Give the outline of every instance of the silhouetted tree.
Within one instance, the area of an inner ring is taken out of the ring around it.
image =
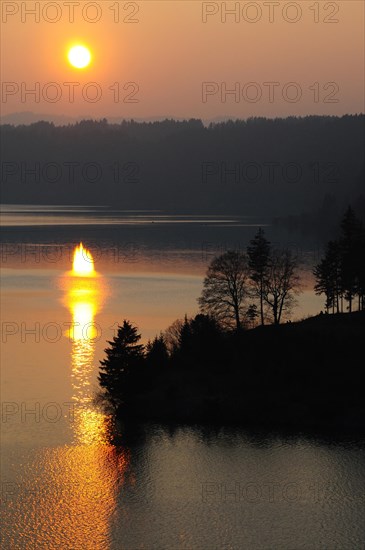
[[[284,312],[289,313],[296,302],[294,296],[299,291],[300,285],[299,277],[297,273],[298,262],[290,250],[273,250],[270,256],[267,275],[265,279],[263,292],[264,300],[271,310],[274,324],[279,324]]]
[[[159,371],[164,371],[168,365],[169,361],[169,355],[167,347],[164,336],[161,334],[153,339],[153,340],[148,342],[146,348],[146,359],[147,367],[152,367]]]
[[[263,229],[260,227],[255,237],[251,240],[247,250],[249,260],[250,276],[253,283],[255,295],[258,296],[260,304],[260,312],[261,324],[264,325],[264,290],[265,278],[268,272],[270,252],[270,242],[265,238]]]
[[[342,233],[340,241],[341,251],[341,273],[342,285],[345,293],[345,297],[349,304],[348,308],[350,313],[352,310],[352,305],[353,299],[358,291],[360,271],[360,254],[362,235],[362,227],[360,221],[356,218],[354,210],[349,206],[345,214],[341,223],[341,229]]]
[[[354,210],[349,206],[341,222],[341,235],[338,241],[331,241],[327,244],[324,256],[318,265],[314,268],[314,273],[316,280],[315,291],[318,295],[324,293],[326,296],[326,309],[339,312],[343,310],[343,298],[347,299],[349,312],[351,312],[354,297],[358,295],[358,310],[364,309],[365,281],[365,235],[362,223],[356,216]]]
[[[359,248],[359,260],[358,283],[358,288],[357,288],[359,303],[359,310],[365,310],[365,232],[363,232]]]
[[[191,371],[196,375],[221,369],[224,364],[223,349],[222,343],[223,339],[223,332],[217,320],[208,315],[198,314],[192,319],[185,318],[184,322],[181,326],[178,342],[171,359],[173,367],[180,369],[182,371]],[[206,382],[205,376],[202,380]]]
[[[246,312],[246,317],[249,322],[250,322],[252,328],[255,324],[256,320],[259,315],[256,304],[251,304],[248,308]]]
[[[207,274],[204,280],[204,286],[201,296],[198,300],[201,312],[211,316],[215,319],[223,326],[234,328],[238,330],[242,327],[245,313],[244,306],[245,301],[248,295],[248,268],[246,256],[240,252],[233,251],[229,251],[214,259],[209,266]]]
[[[179,346],[181,335],[182,326],[184,325],[184,319],[177,319],[167,328],[164,334],[164,338],[169,354],[173,354],[177,347]],[[186,316],[185,321],[186,323]]]
[[[104,390],[105,396],[113,407],[117,409],[120,405],[125,404],[128,400],[128,396],[132,395],[138,382],[138,372],[143,365],[144,357],[144,346],[138,343],[141,337],[136,328],[128,321],[124,320],[123,325],[118,327],[117,336],[107,343],[111,346],[105,350],[106,356],[105,360],[100,361],[100,372],[98,377],[100,385]]]
[[[338,313],[340,310],[340,298],[342,304],[341,260],[341,249],[338,241],[330,241],[327,245],[325,251],[325,255],[313,271],[316,281],[315,287],[314,288],[317,295],[325,294],[326,298],[325,307],[327,312],[331,309],[334,314],[335,308]]]

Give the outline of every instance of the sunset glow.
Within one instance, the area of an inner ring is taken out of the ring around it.
[[[359,357],[364,357],[365,295],[365,216],[364,1],[354,0],[55,0],[0,0],[1,47],[0,124],[1,149],[0,216],[1,239],[0,304],[3,317],[1,340],[1,547],[18,550],[69,548],[73,550],[255,548],[365,548],[360,489],[365,480],[365,415]]]

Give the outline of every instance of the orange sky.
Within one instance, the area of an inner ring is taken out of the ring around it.
[[[360,1],[314,2],[307,0],[296,2],[246,2],[207,2],[179,0],[125,2],[121,1],[74,2],[74,23],[69,22],[71,8],[66,1],[50,2],[44,0],[39,3],[39,22],[23,8],[34,9],[35,2],[2,2],[1,74],[3,83],[1,102],[2,114],[23,111],[71,116],[95,116],[142,117],[165,116],[211,118],[228,115],[240,117],[354,113],[364,111],[364,3]],[[66,56],[69,45],[79,42],[87,44],[93,53],[93,62],[87,70],[78,71],[69,67]],[[202,82],[214,82],[212,94],[202,101]],[[240,96],[229,95],[222,102],[222,82],[230,89],[236,86]],[[228,10],[236,5],[240,8],[236,15],[228,15],[225,23],[222,5]],[[39,97],[22,95],[21,91],[39,86]],[[69,100],[69,87],[64,82],[76,82],[74,103]],[[137,90],[138,103],[123,102],[128,93]],[[93,103],[87,100],[87,94],[92,98],[97,89],[90,82],[96,82],[101,99]],[[119,82],[120,102],[115,101],[114,92],[108,88]],[[56,83],[59,101],[51,102],[56,92],[56,86],[46,87],[51,82]],[[276,82],[271,100],[269,96],[270,82]],[[13,83],[9,96],[4,95],[9,82]],[[296,103],[283,98],[293,99],[298,92],[301,96]],[[129,82],[137,83],[124,91],[123,86]],[[257,93],[262,95],[256,102],[250,101]],[[115,21],[117,5],[119,9],[119,23]],[[216,12],[207,16],[204,24],[202,13]],[[123,22],[124,18],[135,19],[134,23]],[[324,23],[325,18],[339,22]],[[100,19],[94,23],[85,19]],[[298,22],[287,22],[298,17]],[[256,18],[257,22],[247,22]]]

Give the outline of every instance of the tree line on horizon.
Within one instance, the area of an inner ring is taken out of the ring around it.
[[[107,205],[124,209],[151,210],[163,210],[172,213],[220,213],[237,215],[284,216],[314,211],[328,194],[336,198],[339,210],[362,194],[363,188],[364,115],[348,115],[341,117],[313,116],[301,118],[272,119],[258,118],[218,123],[205,126],[201,120],[142,122],[126,121],[120,124],[110,124],[106,121],[83,121],[74,125],[58,126],[45,122],[22,126],[1,125],[1,195],[3,203],[94,205]]]

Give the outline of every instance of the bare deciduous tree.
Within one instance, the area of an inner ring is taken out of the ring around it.
[[[182,319],[178,319],[173,322],[166,330],[164,334],[164,337],[167,349],[169,353],[173,353],[179,346],[183,327],[187,320],[185,316],[185,321]]]
[[[199,302],[201,312],[209,315],[216,319],[223,326],[239,329],[242,327],[245,314],[245,301],[248,296],[248,268],[246,256],[242,253],[237,251],[229,251],[214,259],[209,266],[207,274],[204,280],[204,287]]]
[[[300,280],[297,271],[297,261],[290,250],[273,250],[270,256],[267,273],[264,284],[263,293],[264,300],[271,310],[274,324],[279,324],[284,312],[289,313],[295,304],[295,294],[297,294],[300,288]]]

